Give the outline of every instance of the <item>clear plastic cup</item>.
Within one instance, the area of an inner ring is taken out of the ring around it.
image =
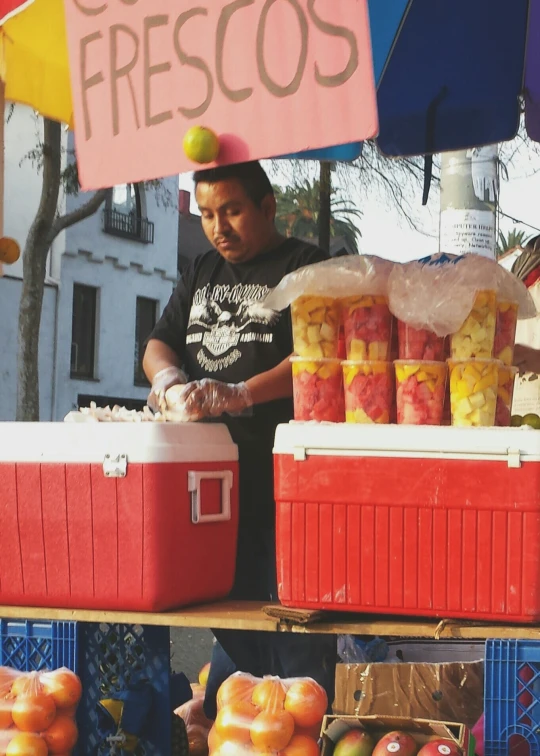
[[[514,302],[505,301],[497,302],[497,309],[496,326],[493,358],[500,360],[505,366],[512,366],[513,362],[516,331],[518,316],[518,304]]]
[[[433,332],[427,329],[416,329],[402,321],[398,321],[399,353],[399,360],[443,361],[445,358],[445,337],[439,337]]]
[[[447,371],[446,363],[438,361],[425,361],[399,360],[395,362],[397,420],[398,424],[427,425],[441,425],[443,420]]]
[[[512,406],[515,378],[519,370],[514,367],[500,366],[498,373],[498,386],[495,425],[502,427],[509,427],[511,424]]]
[[[501,364],[498,360],[476,359],[461,361],[449,360],[451,409],[452,417],[452,425],[466,427],[486,427],[495,425],[495,421],[498,387],[498,374]]]
[[[343,361],[343,372],[345,399],[346,423],[369,423],[386,424],[390,423],[393,416],[395,383],[393,363],[383,361]]]
[[[451,358],[455,360],[466,360],[474,358],[489,359],[493,356],[496,320],[496,291],[486,290],[477,293],[472,310],[459,330],[451,336]]]
[[[389,310],[386,296],[359,296],[342,299],[342,319],[344,326],[347,356],[347,360],[360,361],[386,361],[390,359],[393,317]]]
[[[330,297],[310,296],[303,296],[294,301],[291,306],[291,312],[293,335],[293,344],[295,353],[300,356],[314,359],[331,358],[337,358],[340,328],[340,311],[339,300]]]
[[[339,422],[343,422],[345,418],[343,383],[341,361],[329,359],[311,360],[300,357],[291,357],[293,382],[294,419],[300,421]]]

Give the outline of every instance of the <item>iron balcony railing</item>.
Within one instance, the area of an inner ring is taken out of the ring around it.
[[[138,217],[133,213],[124,213],[114,209],[107,208],[103,211],[104,231],[109,234],[141,242],[147,244],[154,244],[154,223],[145,218]]]

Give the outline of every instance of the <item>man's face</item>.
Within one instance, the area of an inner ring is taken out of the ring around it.
[[[260,208],[247,196],[240,182],[235,178],[211,183],[200,182],[196,188],[196,197],[202,218],[202,226],[207,238],[218,251],[228,262],[235,263],[246,262],[266,250],[275,232],[274,222],[275,214],[275,200],[272,195],[265,196]]]

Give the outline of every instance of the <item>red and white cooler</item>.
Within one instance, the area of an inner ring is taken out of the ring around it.
[[[504,621],[529,623],[540,621],[540,432],[527,428],[475,428],[292,423],[277,428],[274,453],[277,520],[277,555],[279,598],[285,606],[356,612]]]
[[[0,604],[118,610],[159,611],[225,597],[232,587],[235,569],[238,516],[238,452],[224,424],[110,423],[0,423]]]

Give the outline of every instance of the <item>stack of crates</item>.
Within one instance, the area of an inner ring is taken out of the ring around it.
[[[27,672],[66,667],[80,675],[83,686],[83,697],[78,709],[79,741],[77,748],[79,756],[108,754],[112,751],[99,730],[96,704],[102,699],[114,698],[116,693],[140,682],[149,681],[155,692],[154,706],[145,740],[138,745],[137,756],[172,756],[172,716],[169,691],[170,671],[170,633],[167,627],[98,624],[54,621],[16,621],[0,620],[0,665]]]
[[[485,671],[485,756],[540,756],[540,641],[518,640],[488,640],[486,644]]]

